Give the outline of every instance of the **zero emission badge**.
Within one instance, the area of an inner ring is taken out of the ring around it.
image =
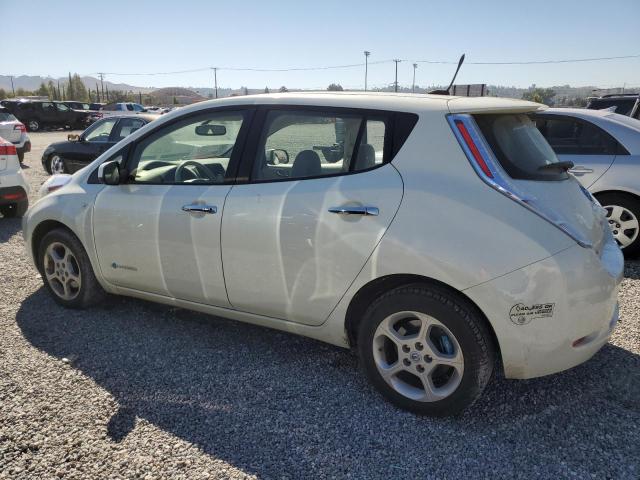
[[[552,317],[555,303],[543,303],[528,305],[529,306],[519,303],[512,307],[509,314],[512,322],[517,325],[526,325],[534,319]]]

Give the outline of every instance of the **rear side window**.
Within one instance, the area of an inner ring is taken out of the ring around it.
[[[605,99],[592,100],[588,106],[589,109],[598,109],[598,110],[611,108],[616,113],[623,115],[630,115],[631,112],[635,104],[636,100],[634,97],[629,99],[613,99],[609,100]]]
[[[0,112],[0,122],[10,122],[18,120],[10,113],[6,112],[5,112]]]
[[[481,114],[473,116],[475,120],[492,151],[503,168],[511,178],[523,180],[562,180],[568,178],[568,174],[561,169],[550,168],[546,166],[559,162],[553,150],[538,129],[530,116],[525,114]]]
[[[556,154],[575,155],[615,155],[618,150],[618,142],[606,132],[590,122],[564,117],[553,118],[549,116],[541,116],[537,118],[537,125],[539,129],[554,150]]]

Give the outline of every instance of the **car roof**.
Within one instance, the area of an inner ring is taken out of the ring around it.
[[[135,115],[130,115],[125,114],[119,115],[112,115],[104,117],[99,120],[116,119],[122,119],[141,118],[149,122],[153,121],[160,117],[160,115],[154,114],[149,114],[142,113]]]
[[[462,97],[442,95],[381,92],[298,92],[250,95],[244,96],[228,97],[200,102],[179,109],[163,117],[173,118],[184,114],[218,106],[282,105],[303,106],[317,106],[374,109],[418,113],[427,111],[456,112],[524,111],[532,111],[547,107],[543,105],[522,100],[493,97]]]

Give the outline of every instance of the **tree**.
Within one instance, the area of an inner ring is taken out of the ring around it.
[[[534,84],[528,91],[523,93],[522,98],[525,100],[527,100],[548,105],[553,105],[554,103],[553,99],[557,93],[553,89],[547,88],[537,88]]]
[[[40,85],[40,86],[36,92],[38,96],[45,96],[49,98],[50,97],[50,93],[48,88],[43,81]]]
[[[241,87],[242,91],[243,91],[243,95],[249,95],[248,88],[246,87]]]
[[[73,88],[73,93],[75,97],[74,99],[80,101],[87,101],[89,97],[87,90],[80,76],[76,72],[71,79],[71,84]]]
[[[339,84],[331,83],[327,88],[328,91],[342,91],[344,90],[342,86]]]
[[[0,88],[0,100],[7,98],[7,92],[5,90]]]
[[[80,100],[76,98],[76,94],[73,81],[72,78],[70,71],[68,74],[68,81],[66,89],[66,93],[67,97],[68,98],[72,100]]]
[[[55,85],[52,80],[48,80],[47,87],[49,99],[54,100],[58,100],[58,96],[57,91]]]
[[[281,86],[279,90],[280,93],[285,93],[289,91],[286,86]]]
[[[268,87],[265,87],[264,92],[266,94],[270,93],[270,91]]]

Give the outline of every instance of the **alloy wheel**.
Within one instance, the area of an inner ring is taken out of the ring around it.
[[[58,242],[53,242],[47,248],[44,255],[44,272],[47,280],[53,291],[63,300],[72,300],[77,297],[80,292],[81,286],[81,274],[78,261],[69,248],[62,243]]]
[[[613,235],[622,249],[632,244],[636,239],[640,231],[640,223],[634,214],[628,209],[618,205],[608,205],[604,206],[607,212],[606,216]]]
[[[448,328],[431,316],[417,312],[402,311],[389,316],[380,323],[373,337],[374,360],[378,371],[386,383],[398,393],[413,400],[424,402],[433,402],[444,399],[453,393],[460,384],[464,371],[464,358],[458,341]]]
[[[55,155],[51,157],[50,166],[51,164],[51,173],[54,174],[61,174],[65,172],[64,162],[60,156],[56,155]]]
[[[40,126],[38,121],[34,120],[30,120],[28,123],[28,126],[29,130],[35,132],[39,130]]]

